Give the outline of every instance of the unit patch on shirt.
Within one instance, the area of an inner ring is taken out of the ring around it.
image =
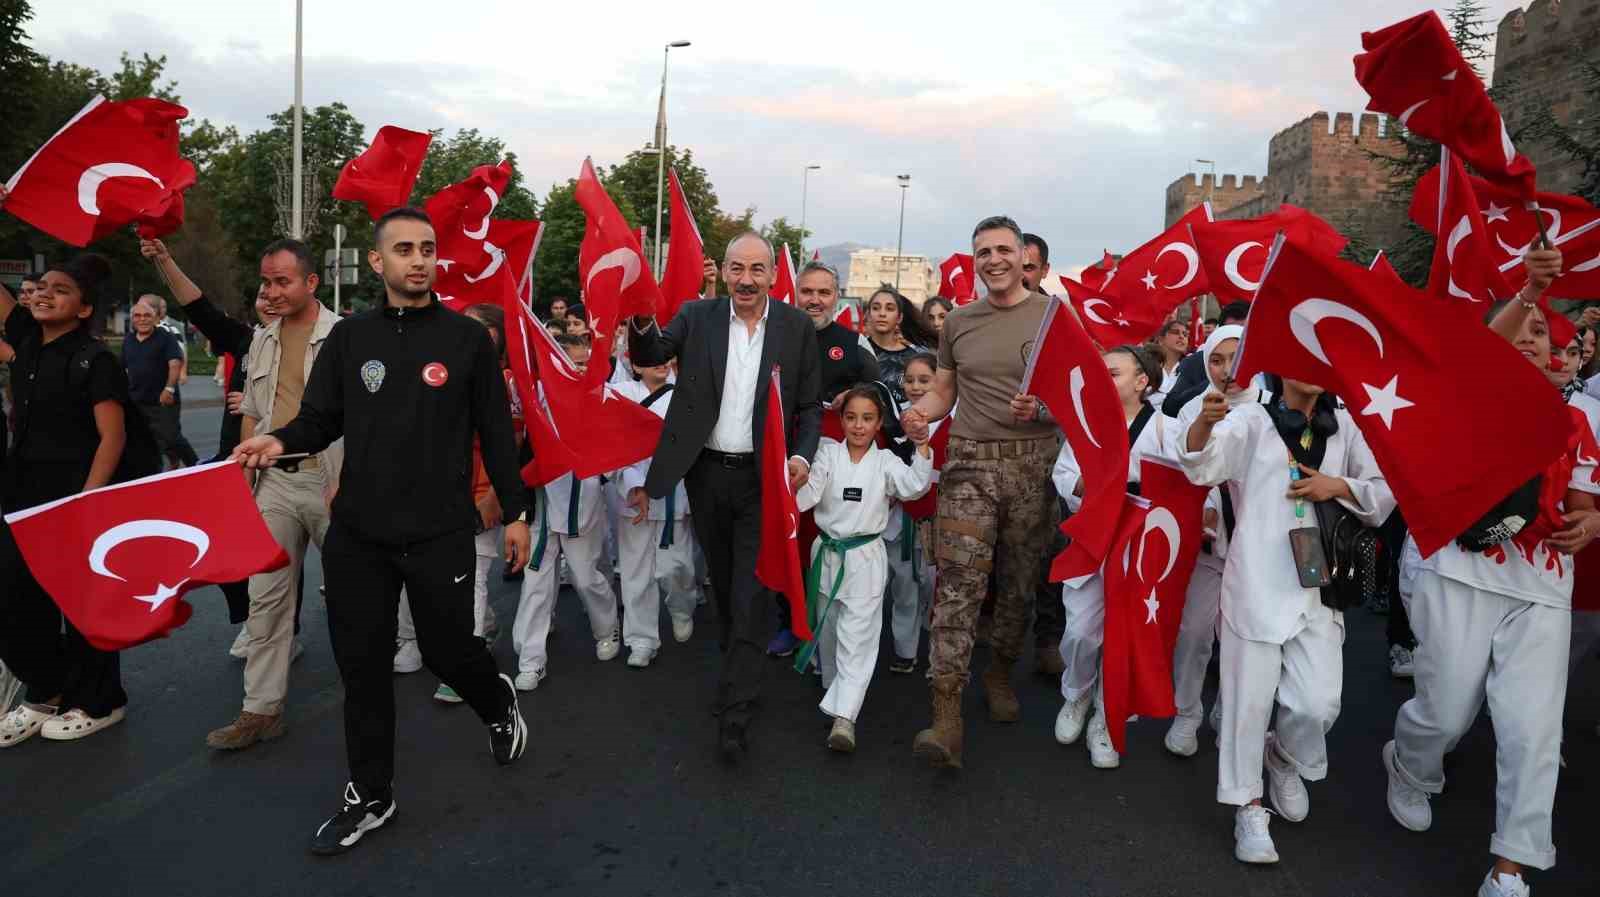
[[[364,362],[360,369],[360,376],[369,393],[375,394],[381,386],[385,377],[386,371],[384,364],[380,361],[375,359]]]
[[[448,370],[444,364],[437,362],[432,362],[422,368],[421,375],[423,382],[428,386],[437,388],[442,386],[448,381]]]

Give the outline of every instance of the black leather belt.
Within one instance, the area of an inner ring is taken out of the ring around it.
[[[755,453],[751,452],[745,453],[726,453],[707,448],[702,450],[703,456],[712,463],[726,469],[736,469],[753,466],[755,462]]]

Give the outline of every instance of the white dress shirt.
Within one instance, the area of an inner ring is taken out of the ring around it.
[[[718,418],[705,446],[715,451],[737,454],[753,452],[753,416],[770,301],[768,300],[753,334],[736,313],[730,300],[729,335],[725,374]]]

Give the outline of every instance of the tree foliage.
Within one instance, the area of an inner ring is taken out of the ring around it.
[[[796,269],[808,259],[805,253],[804,243],[810,232],[790,223],[786,217],[780,216],[761,228],[760,233],[778,251],[782,246],[787,245],[792,257],[797,261]]]
[[[1515,137],[1519,140],[1528,140],[1548,146],[1580,166],[1580,180],[1573,193],[1593,204],[1600,205],[1600,114],[1574,115],[1570,124],[1561,124],[1556,118],[1550,105],[1546,104],[1536,112],[1532,119]],[[1600,64],[1584,60],[1581,70],[1581,89],[1588,109],[1600,111]]]

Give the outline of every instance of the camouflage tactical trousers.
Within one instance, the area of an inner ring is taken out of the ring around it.
[[[991,643],[997,656],[1014,661],[1022,654],[1041,557],[1051,537],[1049,476],[1060,445],[1054,438],[999,442],[981,442],[951,437],[945,466],[940,476],[937,544],[938,586],[933,605],[929,677],[957,674],[965,677],[969,667],[976,623],[992,569],[996,572],[996,598]]]

